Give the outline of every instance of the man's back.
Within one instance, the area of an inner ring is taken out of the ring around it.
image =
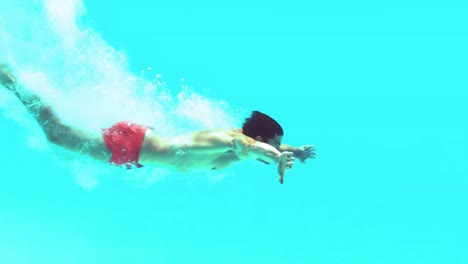
[[[140,162],[143,164],[151,164],[156,166],[169,167],[182,171],[216,169],[221,169],[231,165],[236,162],[241,160],[237,154],[235,140],[237,138],[246,138],[239,129],[227,130],[210,130],[200,131],[171,138],[164,138],[158,135],[153,131],[149,129],[146,133],[145,138],[140,156]]]

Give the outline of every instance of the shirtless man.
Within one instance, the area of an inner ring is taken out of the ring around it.
[[[115,165],[122,165],[128,167],[140,167],[144,165],[171,168],[182,171],[188,171],[196,169],[214,170],[225,168],[245,159],[256,159],[265,163],[276,163],[279,176],[279,182],[283,184],[283,178],[286,170],[292,168],[295,158],[299,158],[303,162],[309,158],[315,158],[315,149],[311,144],[298,148],[282,144],[283,129],[274,119],[258,111],[253,111],[251,116],[245,120],[242,129],[197,131],[192,133],[168,138],[157,135],[153,129],[149,127],[128,122],[120,122],[107,129],[103,129],[101,133],[92,133],[78,129],[62,123],[52,109],[39,97],[19,84],[9,67],[4,64],[0,66],[0,83],[14,94],[26,108],[35,118],[44,131],[47,138],[51,143],[82,154],[90,156],[95,159],[108,162]]]

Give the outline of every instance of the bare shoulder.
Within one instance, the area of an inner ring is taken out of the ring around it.
[[[257,141],[252,138],[243,134],[241,129],[234,129],[229,132],[231,136],[233,136],[235,143],[240,144],[244,146],[249,146],[255,143]]]
[[[191,137],[192,142],[196,144],[204,144],[212,146],[228,146],[233,147],[237,145],[247,145],[252,144],[256,141],[244,135],[240,129],[217,129],[213,130],[198,131],[192,134]]]
[[[214,129],[210,130],[205,130],[199,131],[192,133],[192,137],[196,139],[203,139],[217,137],[233,137],[233,138],[239,135],[242,135],[241,131],[237,129]]]
[[[189,149],[192,151],[223,151],[227,148],[232,148],[238,145],[248,145],[248,139],[253,140],[243,135],[241,129],[214,129],[210,130],[203,130],[171,137],[160,137],[151,131],[146,133],[144,146],[151,146],[152,149],[162,151],[176,147],[177,148],[184,148]]]

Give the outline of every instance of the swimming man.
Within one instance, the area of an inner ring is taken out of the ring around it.
[[[280,183],[283,183],[283,178],[286,170],[292,168],[295,158],[299,158],[303,162],[309,158],[315,158],[315,147],[309,144],[298,148],[282,144],[283,129],[274,119],[265,114],[258,111],[253,111],[250,117],[246,119],[241,129],[198,131],[188,134],[166,138],[159,135],[150,127],[129,122],[120,122],[107,129],[103,129],[100,133],[93,133],[76,128],[63,123],[44,100],[21,85],[8,66],[0,63],[0,83],[14,94],[26,108],[35,118],[50,142],[62,147],[91,157],[95,159],[108,162],[115,165],[122,165],[128,167],[155,166],[175,169],[181,171],[188,171],[197,169],[214,170],[222,169],[246,159],[256,159],[263,162],[276,164]]]

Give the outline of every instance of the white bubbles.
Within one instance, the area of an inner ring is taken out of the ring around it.
[[[7,60],[19,74],[23,83],[30,89],[36,92],[52,105],[67,123],[94,130],[122,120],[127,120],[159,127],[162,133],[172,133],[196,129],[234,126],[235,122],[227,113],[228,109],[227,104],[196,93],[192,88],[183,84],[179,87],[168,87],[160,73],[154,73],[153,66],[147,66],[138,76],[129,71],[126,53],[117,50],[108,44],[99,33],[88,27],[83,27],[80,21],[85,12],[85,7],[81,0],[43,0],[39,6],[30,4],[29,8],[12,8],[16,14],[9,14],[2,32],[10,37]],[[13,19],[18,16],[25,18],[14,24]],[[31,33],[28,38],[26,32]]]
[[[85,13],[85,6],[81,0],[50,0],[32,1],[9,1],[0,12],[0,63],[5,62],[10,63],[24,85],[35,92],[53,107],[65,123],[99,133],[101,128],[109,127],[116,122],[126,120],[151,126],[159,133],[166,135],[172,135],[190,131],[195,129],[228,128],[234,127],[238,121],[231,116],[227,102],[212,99],[198,93],[191,87],[184,84],[185,80],[181,78],[181,86],[170,87],[152,66],[147,66],[138,76],[129,71],[127,54],[109,45],[101,35],[92,28],[83,26],[81,20]],[[92,169],[78,175],[77,182],[86,188],[94,188],[99,181],[90,176],[94,171]],[[162,179],[149,174],[141,177],[145,183],[152,183]],[[24,110],[22,121],[36,125]],[[35,146],[38,142],[30,142],[30,146]],[[35,133],[41,133],[39,128]]]
[[[46,16],[50,22],[50,26],[56,33],[60,35],[63,42],[67,47],[72,47],[83,32],[79,29],[76,23],[77,22],[77,18],[84,14],[84,6],[81,0],[45,0],[44,5]]]

